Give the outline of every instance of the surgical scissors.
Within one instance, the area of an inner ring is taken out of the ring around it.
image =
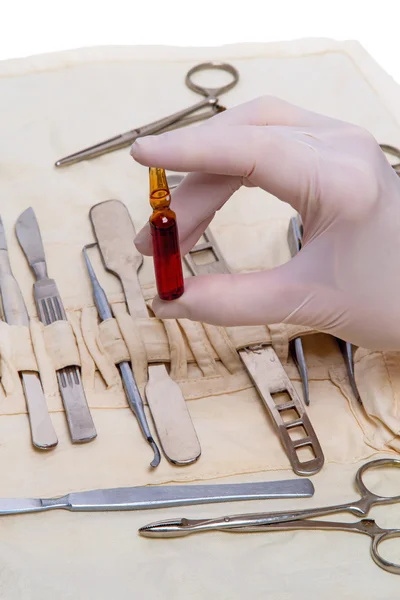
[[[311,518],[345,512],[362,517],[367,516],[372,506],[400,503],[400,495],[388,497],[378,495],[370,491],[364,483],[363,476],[367,470],[385,467],[400,467],[400,459],[388,459],[384,458],[367,462],[358,469],[355,478],[355,482],[361,498],[351,503],[296,511],[263,513],[235,515],[212,519],[206,519],[192,520],[183,518],[160,521],[145,526],[139,529],[139,533],[146,537],[178,537],[197,532],[213,530],[233,532],[261,532],[291,530],[322,530],[351,531],[368,535],[372,538],[371,551],[372,558],[379,567],[394,574],[400,574],[400,565],[391,562],[382,557],[379,551],[380,543],[393,538],[400,537],[400,529],[382,529],[371,519],[363,519],[357,522],[311,521]]]
[[[187,72],[185,80],[186,86],[193,91],[204,96],[204,99],[189,107],[164,118],[116,136],[60,159],[56,161],[55,166],[60,167],[74,164],[85,160],[92,159],[107,153],[129,146],[139,137],[157,134],[202,120],[211,117],[220,112],[227,110],[219,102],[219,96],[231,90],[239,81],[239,73],[235,67],[227,63],[210,61],[196,65]],[[212,88],[198,85],[193,80],[193,75],[201,71],[210,69],[223,71],[231,75],[232,81],[224,85]],[[193,113],[209,108],[197,115]]]

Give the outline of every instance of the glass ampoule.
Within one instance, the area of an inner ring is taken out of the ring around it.
[[[149,170],[150,196],[150,202],[153,212],[149,220],[153,247],[153,257],[157,289],[160,299],[167,301],[175,300],[184,293],[184,283],[178,231],[175,214],[170,208],[171,197],[164,168],[151,168]]]

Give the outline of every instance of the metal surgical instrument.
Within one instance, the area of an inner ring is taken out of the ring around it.
[[[155,485],[101,489],[70,493],[61,497],[40,499],[36,498],[0,498],[0,516],[41,512],[53,509],[63,509],[75,512],[80,511],[122,511],[164,508],[200,504],[236,501],[287,498],[299,498],[312,497],[314,493],[314,487],[310,479],[291,479],[273,481],[242,483],[179,485]]]
[[[186,86],[193,91],[204,96],[203,100],[189,107],[164,118],[116,136],[60,159],[56,161],[55,166],[60,167],[74,164],[85,160],[92,159],[107,153],[129,146],[139,137],[157,134],[205,119],[225,110],[219,103],[219,96],[231,90],[239,80],[239,74],[236,68],[229,64],[211,61],[196,65],[190,69],[186,75],[185,82]],[[224,71],[231,75],[233,79],[225,85],[213,88],[198,85],[192,80],[193,75],[201,71],[211,69]],[[196,115],[197,111],[203,111]]]
[[[380,147],[383,152],[388,155],[394,157],[399,160],[399,162],[393,164],[391,163],[392,168],[394,169],[398,176],[400,176],[400,153],[400,149],[397,148],[393,146],[386,144],[380,144]]]
[[[147,319],[149,315],[138,274],[143,265],[144,257],[137,249],[134,243],[136,232],[129,210],[120,200],[106,200],[92,207],[90,211],[90,219],[105,269],[119,279],[124,293],[128,312],[133,319]],[[198,460],[201,455],[201,446],[185,399],[180,386],[171,376],[163,362],[147,364],[147,381],[143,394],[143,400],[146,399],[163,453],[172,464],[186,466]]]
[[[68,321],[68,320],[56,282],[48,277],[46,258],[40,231],[34,210],[30,207],[21,214],[16,222],[15,229],[17,238],[29,265],[33,272],[36,280],[33,287],[33,292],[39,320],[46,326],[59,321]],[[73,364],[57,370],[57,377],[60,394],[62,399],[71,437],[72,443],[87,443],[95,439],[97,435],[95,427],[87,401],[81,378],[81,367]]]
[[[32,442],[35,447],[44,450],[54,448],[59,443],[49,413],[40,377],[38,372],[24,370],[20,374],[28,411]],[[0,295],[5,321],[11,326],[29,327],[30,321],[21,290],[11,268],[4,226],[0,217]]]
[[[151,466],[155,467],[159,465],[161,458],[159,450],[153,438],[149,428],[142,400],[130,365],[126,360],[118,364],[119,369],[129,406],[136,417],[140,428],[146,440],[152,448],[154,453],[154,457]],[[100,319],[104,321],[113,317],[112,312],[105,293],[98,280],[88,256],[87,249],[98,245],[96,244],[90,244],[84,247],[83,252],[87,268],[93,291],[94,300]]]
[[[320,471],[324,463],[324,455],[315,431],[298,394],[286,373],[282,364],[272,345],[250,345],[237,351],[244,367],[268,412],[294,472],[298,475],[312,475]],[[194,276],[219,273],[230,273],[229,267],[210,229],[206,229],[203,234],[204,242],[197,243],[184,258],[187,266]],[[213,259],[203,264],[195,257],[205,252],[211,252]],[[282,394],[286,400],[282,402]]]
[[[370,491],[363,482],[363,475],[368,470],[384,467],[400,467],[400,459],[387,459],[383,458],[368,462],[358,469],[355,479],[356,486],[362,497],[355,502],[332,506],[295,511],[236,515],[210,519],[174,519],[161,521],[147,525],[139,529],[139,533],[146,537],[178,537],[197,532],[214,530],[232,532],[264,532],[290,530],[324,530],[347,531],[366,534],[372,538],[371,553],[373,559],[378,566],[385,570],[395,574],[400,574],[400,565],[392,563],[380,555],[379,548],[381,543],[392,538],[400,537],[400,529],[382,529],[371,519],[366,519],[356,522],[313,521],[308,519],[345,512],[361,517],[366,517],[373,506],[400,503],[400,495],[388,497],[378,495]]]
[[[291,341],[290,346],[292,357],[299,371],[303,386],[304,400],[308,406],[310,402],[309,395],[308,374],[301,337],[298,337]],[[360,404],[362,404],[361,398],[356,385],[354,370],[353,349],[352,344],[335,337],[345,362],[350,383],[350,385],[354,395]],[[292,257],[302,249],[303,227],[301,218],[298,214],[290,219],[288,233],[288,244]]]

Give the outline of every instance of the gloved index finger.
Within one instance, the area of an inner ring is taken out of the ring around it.
[[[149,166],[163,167],[170,170],[188,172],[198,172],[235,177],[260,187],[280,199],[292,205],[302,215],[301,204],[308,200],[308,190],[312,188],[310,184],[315,176],[317,150],[312,144],[312,139],[300,136],[298,131],[287,127],[275,127],[239,126],[229,125],[222,127],[199,127],[165,133],[158,136],[150,136],[138,139],[132,147],[131,154],[139,163]]]
[[[277,97],[268,95],[259,97],[228,109],[203,122],[199,127],[206,127],[210,125],[258,125],[305,126],[311,126],[320,124],[323,122],[332,121],[332,119],[324,115],[307,110]]]

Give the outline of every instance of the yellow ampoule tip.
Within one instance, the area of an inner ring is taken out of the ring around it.
[[[150,198],[150,203],[153,209],[161,209],[169,206],[171,199],[170,192],[164,168],[149,167],[149,172]]]

